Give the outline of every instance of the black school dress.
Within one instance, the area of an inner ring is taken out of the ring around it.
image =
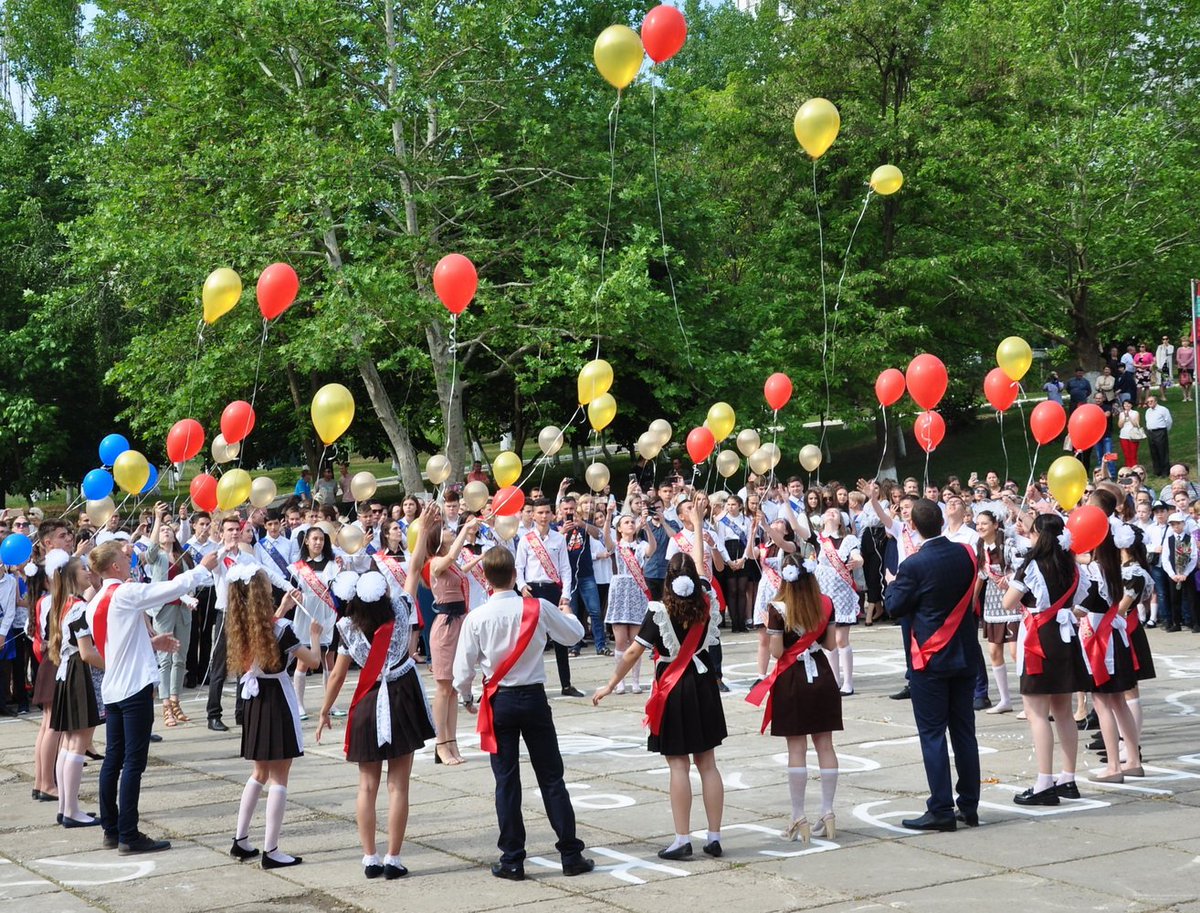
[[[1148,593],[1152,591],[1153,585],[1148,573],[1140,565],[1130,564],[1122,566],[1122,574],[1125,596],[1133,599],[1133,604],[1127,617],[1135,617],[1139,606]],[[1137,626],[1129,635],[1133,652],[1137,659],[1136,678],[1140,681],[1157,677],[1146,629],[1139,619]]]
[[[710,614],[708,631],[702,644],[666,700],[659,735],[649,734],[647,749],[669,757],[706,752],[721,744],[728,734],[718,686],[707,647],[719,641],[719,612],[714,609]],[[655,668],[655,680],[661,677],[680,648],[688,631],[669,618],[665,604],[652,601],[636,640],[645,647],[654,651],[658,659]]]
[[[1137,683],[1131,646],[1117,629],[1113,629],[1109,640],[1112,659],[1112,667],[1109,678],[1101,685],[1095,683],[1094,668],[1089,674],[1087,690],[1100,693],[1113,694],[1123,693],[1135,687]],[[1093,564],[1080,569],[1082,574],[1086,570],[1089,586],[1078,604],[1089,613],[1088,619],[1093,627],[1098,627],[1103,616],[1109,609],[1113,602],[1121,598],[1123,593],[1109,594],[1106,583],[1098,567]],[[1081,644],[1093,635],[1081,626]]]
[[[772,708],[771,735],[785,737],[843,730],[842,695],[825,653],[819,646],[825,636],[828,625],[823,625],[811,650],[803,655],[775,680],[771,693]],[[804,631],[788,630],[780,610],[781,603],[773,603],[768,610],[768,634],[782,637],[785,651],[800,639]],[[831,600],[823,596],[821,601],[827,605]]]
[[[54,681],[53,699],[50,706],[50,729],[61,732],[73,732],[98,726],[102,720],[93,682],[92,669],[84,661],[78,650],[78,637],[90,636],[85,613],[87,601],[79,600],[67,610],[63,619],[63,636],[60,648],[60,661]]]
[[[32,702],[35,706],[45,708],[53,705],[56,689],[57,667],[49,658],[49,623],[51,608],[51,595],[45,594],[37,601],[34,611],[37,624],[41,626],[41,635],[43,647],[43,657],[37,668],[32,697]]]
[[[278,654],[275,673],[263,673],[255,668],[242,676],[239,683],[243,700],[243,716],[241,754],[244,759],[255,761],[277,761],[303,756],[303,740],[300,727],[299,707],[294,688],[286,671],[294,652],[302,646],[291,622],[278,618],[273,624]]]
[[[1023,621],[1018,630],[1018,665],[1021,670],[1020,691],[1021,695],[1064,694],[1093,690],[1093,685],[1084,660],[1072,607],[1079,599],[1078,591],[1060,612],[1063,622],[1052,620],[1043,625],[1039,632],[1039,641],[1045,656],[1042,673],[1032,674],[1026,668],[1026,628]],[[1045,611],[1062,597],[1063,590],[1050,591],[1037,563],[1029,561],[1010,585],[1023,594],[1021,602],[1027,612]],[[1079,586],[1081,590],[1087,586],[1087,580],[1081,570]],[[1062,634],[1068,631],[1068,639],[1064,642]]]

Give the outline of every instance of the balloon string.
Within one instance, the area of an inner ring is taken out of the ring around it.
[[[886,456],[888,446],[889,436],[888,428],[886,418],[886,407],[881,404],[881,408],[883,428],[883,445],[879,463],[875,476],[875,480],[878,481],[882,470],[882,466]]]
[[[259,382],[260,372],[265,346],[269,330],[269,321],[264,317],[263,322],[263,328],[260,340],[260,348],[257,361],[250,405],[252,414],[254,409]],[[237,466],[241,468],[244,447],[239,447],[239,451],[237,461]]]
[[[85,495],[77,499],[73,499],[59,516],[58,519],[64,519],[70,512],[83,504],[87,500]]]
[[[1018,512],[1024,509],[1028,498],[1028,493],[1029,489],[1032,485],[1035,469],[1037,457],[1040,452],[1041,443],[1038,442],[1034,455],[1033,462],[1031,465],[1030,473],[1021,504]]]
[[[778,450],[777,444],[778,426],[777,418],[778,416],[778,410],[773,410],[772,429],[772,442],[774,451]],[[776,461],[773,459],[769,474],[768,491],[774,488],[775,480],[775,471]]]
[[[1009,474],[1009,459],[1003,426],[1004,411],[998,411],[998,418],[1002,448],[1004,456],[1004,464],[1005,468],[1004,479],[1007,482]]]
[[[823,318],[822,367],[825,395],[825,408],[821,416],[821,440],[823,448],[825,436],[825,422],[829,411],[830,395],[830,374],[827,356],[829,344],[829,327],[825,273],[823,229],[817,183],[817,161],[814,157],[812,164],[812,187],[816,210],[819,246],[822,313]]]
[[[542,467],[542,482],[552,456],[543,452],[530,464],[528,473],[516,483],[516,487],[523,488],[524,484],[529,480],[540,463]],[[554,440],[565,442],[565,431],[572,426],[574,421],[579,415],[583,407],[579,405],[568,421],[560,430],[558,437]]]
[[[924,488],[929,488],[929,464],[931,452],[930,450],[926,449],[925,454],[924,481]]]
[[[1029,460],[1031,472],[1034,466],[1034,459],[1031,455],[1029,444],[1029,435],[1028,428],[1021,400],[1021,396],[1026,395],[1022,386],[1018,384],[1019,395],[1016,403],[1021,416],[1021,423],[1024,439],[1027,458]]]
[[[683,323],[668,255],[660,187],[656,139],[657,112],[656,99],[656,85],[652,80],[652,163],[664,267],[667,273],[675,313],[685,347],[685,355],[690,367],[694,368],[690,353],[690,343]]]
[[[197,375],[197,368],[201,354],[203,339],[204,320],[202,316],[198,321],[197,330],[197,339],[192,371],[187,376],[194,379]],[[190,417],[194,399],[194,383],[189,383],[188,392],[188,403],[187,412]]]
[[[836,347],[838,315],[843,284],[848,271],[849,257],[854,239],[865,215],[873,190],[869,187],[861,211],[850,236],[843,259],[843,268],[839,278],[835,294],[835,302],[833,314],[833,324],[832,343],[830,347],[830,362],[829,373],[836,378]],[[826,390],[826,414],[830,412],[829,388],[827,383]],[[825,434],[825,426],[822,422],[821,446],[824,450]]]
[[[618,88],[616,102],[610,110],[608,119],[609,127],[610,178],[604,230],[600,258],[600,282],[594,296],[594,304],[596,331],[596,340],[595,359],[600,357],[601,322],[600,317],[600,297],[606,281],[606,253],[611,221],[615,183],[615,147],[619,121],[619,112],[622,93]]]

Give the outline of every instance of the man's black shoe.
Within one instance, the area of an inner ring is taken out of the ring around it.
[[[562,688],[562,695],[569,697],[584,697],[585,695],[580,691],[572,686],[569,686]]]
[[[910,687],[907,683],[900,691],[889,696],[893,700],[907,700],[911,699],[911,694]]]
[[[957,830],[957,823],[954,817],[938,817],[929,812],[916,819],[903,819],[900,824],[905,828],[914,830],[952,832]]]
[[[507,865],[498,862],[492,864],[491,869],[492,876],[506,880],[519,881],[525,879],[525,874],[523,866],[517,865]]]
[[[1102,734],[1098,733],[1086,746],[1086,750],[1095,751],[1099,751],[1104,749],[1104,742]]]
[[[1076,781],[1070,781],[1057,784],[1054,788],[1056,793],[1060,798],[1067,799],[1079,799],[1081,798]]]
[[[152,743],[159,743],[163,741],[163,739],[161,735],[152,732],[149,737],[149,741]]]
[[[150,853],[164,851],[170,849],[171,845],[169,841],[153,839],[140,832],[132,843],[126,844],[121,842],[118,847],[118,853],[122,855]]]
[[[571,877],[587,873],[594,871],[595,863],[594,859],[581,857],[571,862],[563,862],[562,867],[564,875]]]
[[[973,710],[978,711],[985,710],[991,707],[992,703],[989,697],[984,696],[975,698],[973,704]]]
[[[219,718],[214,718],[209,720],[207,725],[209,730],[220,732],[228,732],[228,726]]]
[[[105,849],[117,849],[119,845],[119,836],[116,834],[109,834],[105,833],[102,839],[102,847]]]
[[[1013,800],[1015,804],[1023,806],[1056,806],[1060,804],[1057,787],[1052,786],[1039,792],[1035,792],[1032,787],[1019,794],[1013,796]]]
[[[979,826],[979,818],[977,812],[966,813],[960,809],[956,814],[956,821],[968,827],[974,828]]]

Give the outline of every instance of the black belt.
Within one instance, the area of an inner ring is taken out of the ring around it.
[[[433,608],[435,615],[445,615],[450,618],[454,618],[464,616],[467,612],[467,604],[463,601],[448,603],[434,603]]]
[[[537,683],[535,684],[512,686],[498,686],[498,691],[505,692],[532,691],[533,690],[544,691],[544,683]]]

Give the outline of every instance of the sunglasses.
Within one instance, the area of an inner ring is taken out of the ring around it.
[[[28,528],[30,524],[28,521],[18,521],[13,523],[13,528]]]

